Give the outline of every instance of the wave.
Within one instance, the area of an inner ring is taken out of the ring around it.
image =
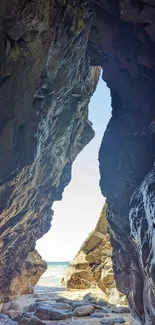
[[[40,290],[41,292],[46,291],[46,293],[49,289],[50,287],[50,291],[51,291],[53,287],[55,291],[55,288],[62,288],[61,281],[63,277],[65,270],[68,264],[69,263],[64,262],[60,263],[61,262],[48,262],[47,265],[47,269],[45,273],[42,276],[37,284],[37,285],[35,288],[35,292]]]

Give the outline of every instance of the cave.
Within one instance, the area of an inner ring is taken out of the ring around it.
[[[95,132],[95,136],[83,150],[79,154],[73,163],[70,183],[64,188],[63,197],[61,201],[55,201],[52,208],[54,212],[50,230],[40,239],[36,242],[36,249],[45,261],[50,262],[69,262],[74,258],[89,232],[95,229],[96,224],[102,210],[105,200],[101,193],[99,186],[99,182],[98,153],[104,131],[111,116],[111,107],[110,92],[100,75],[96,90],[90,100],[88,111],[88,119],[92,122],[92,127]],[[104,95],[104,103],[101,101]]]
[[[97,84],[101,67],[103,71],[102,77],[110,90],[111,97],[112,115],[103,137],[99,153],[100,187],[102,193],[107,199],[107,217],[110,237],[113,248],[113,268],[118,289],[127,296],[131,312],[141,325],[155,325],[155,297],[154,222],[155,173],[154,166],[155,118],[154,114],[155,92],[154,54],[155,48],[155,7],[154,0],[93,0],[89,1],[61,0],[2,0],[0,4],[0,107],[0,261],[0,300],[4,301],[12,295],[19,294],[18,282],[22,272],[28,272],[25,264],[29,254],[33,254],[36,242],[50,229],[52,216],[51,207],[54,201],[61,200],[64,188],[70,182],[72,164],[78,154],[91,140],[94,135],[91,124],[88,120],[88,104]]]

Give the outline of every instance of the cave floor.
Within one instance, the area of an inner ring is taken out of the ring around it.
[[[35,302],[37,301],[41,301],[49,303],[53,303],[58,299],[62,298],[63,299],[68,299],[72,301],[78,301],[82,300],[85,295],[89,292],[90,293],[88,290],[75,290],[71,291],[61,290],[60,291],[43,293],[36,293],[29,295],[25,295],[17,297],[16,301],[21,304],[24,310],[24,311],[28,311],[30,305]],[[72,317],[69,319],[63,320],[63,319],[59,321],[44,321],[44,325],[97,325],[101,325],[100,320],[101,322],[101,318],[91,317],[92,316],[88,316],[86,317]],[[105,314],[104,319],[114,318],[123,317],[125,321],[126,322],[122,324],[130,325],[134,325],[136,324],[134,320],[132,318],[129,313],[111,313],[109,312]],[[103,291],[101,294],[103,300]],[[115,322],[114,324],[119,324]]]

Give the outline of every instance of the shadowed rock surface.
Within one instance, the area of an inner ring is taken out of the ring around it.
[[[29,253],[34,251],[36,240],[41,237],[50,229],[52,214],[51,205],[56,200],[61,200],[64,188],[71,179],[71,165],[76,156],[91,139],[95,136],[88,118],[88,104],[91,96],[95,89],[99,73],[99,68],[90,67],[89,59],[86,55],[86,49],[90,27],[92,11],[92,4],[83,6],[83,2],[69,1],[67,5],[62,1],[28,1],[14,0],[0,2],[0,37],[1,41],[0,58],[0,73],[1,77],[0,88],[0,124],[0,219],[0,299],[3,300],[19,292],[12,291],[12,284],[20,275],[26,259]]]
[[[103,66],[103,77],[111,91],[112,105],[112,116],[105,132],[99,153],[100,173],[101,177],[100,185],[103,195],[107,197],[108,207],[107,215],[113,251],[113,264],[117,286],[120,291],[127,295],[132,313],[138,320],[140,324],[155,325],[154,311],[155,307],[154,216],[154,191],[155,125],[155,72],[155,5],[153,0],[125,0],[59,1],[41,0],[37,1],[17,0],[2,0],[0,4],[0,38],[1,42],[0,55],[0,211],[0,300],[7,298],[12,294],[11,283],[20,274],[22,265],[29,253],[34,251],[36,240],[49,230],[52,216],[51,206],[54,201],[61,199],[63,190],[70,180],[72,162],[85,145],[91,140],[94,134],[88,119],[88,103],[95,88],[98,77],[98,69],[91,66]]]
[[[155,324],[154,310],[155,306],[154,257],[154,210],[154,185],[153,169],[155,153],[154,148],[155,143],[154,128],[155,113],[154,109],[155,95],[154,83],[155,77],[154,66],[155,16],[155,7],[153,1],[123,1],[100,1],[96,7],[96,14],[89,41],[90,54],[94,59],[96,63],[103,66],[103,77],[111,91],[112,103],[112,116],[109,122],[103,138],[99,153],[100,173],[100,185],[102,193],[107,199],[108,205],[107,216],[113,252],[113,264],[117,286],[120,291],[127,295],[132,313],[139,323],[150,325]],[[98,41],[96,46],[96,38]]]
[[[128,310],[120,307],[118,308],[115,307],[115,311],[113,311],[113,306],[103,300],[102,299],[102,303],[104,303],[104,308],[98,305],[99,301],[95,296],[91,294],[87,294],[82,300],[77,300],[67,299],[68,303],[65,302],[66,298],[61,297],[62,302],[57,302],[60,298],[54,302],[48,298],[48,302],[43,300],[35,302],[29,306],[27,304],[27,312],[23,313],[13,319],[20,325],[52,325],[56,324],[60,325],[65,324],[73,325],[75,321],[76,325],[86,324],[89,325],[100,325],[102,320],[106,320],[107,324],[117,324],[119,320],[127,325],[133,324]],[[68,309],[64,308],[64,306],[68,308],[69,307],[64,305],[68,305],[71,307]],[[80,304],[78,307],[75,305]],[[106,305],[106,310],[104,309]],[[96,313],[93,312],[96,311]]]
[[[18,323],[10,319],[7,315],[3,314],[0,314],[0,325],[18,325]]]

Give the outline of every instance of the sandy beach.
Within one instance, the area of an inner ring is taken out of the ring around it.
[[[103,299],[104,294],[103,293],[100,289],[78,290],[72,290],[68,291],[64,289],[66,288],[61,287],[59,288],[55,287],[57,288],[53,288],[52,292],[37,293],[26,295],[24,295],[16,297],[16,302],[20,304],[22,307],[24,312],[28,312],[29,310],[29,306],[37,301],[38,302],[45,302],[51,304],[55,303],[58,299],[62,298],[66,298],[72,301],[82,301],[84,297],[88,294],[92,295],[98,299]],[[65,324],[72,325],[100,325],[100,318],[92,318],[91,316],[83,317],[78,317],[78,318],[73,316],[71,319],[64,320],[58,321],[60,320],[54,321],[45,321],[45,325],[52,325],[56,324],[61,325]],[[125,314],[121,313],[119,314],[111,313],[105,314],[105,316],[108,319],[110,317],[121,317],[121,316],[125,319],[125,323],[123,324],[130,325],[135,325],[135,323],[130,316],[130,314]],[[76,324],[75,320],[77,320]]]
[[[61,282],[67,263],[49,263],[47,270],[42,276],[37,284],[34,288],[34,293],[20,296],[12,297],[13,305],[15,302],[15,310],[11,309],[11,314],[7,313],[13,320],[15,316],[14,311],[18,313],[18,309],[22,309],[19,317],[24,317],[21,315],[29,315],[31,318],[31,307],[36,305],[46,310],[45,314],[49,313],[50,308],[54,308],[54,313],[56,309],[62,316],[57,315],[48,319],[44,318],[44,313],[40,315],[42,324],[39,319],[37,322],[23,320],[19,319],[15,319],[19,325],[56,325],[54,324],[61,325],[101,325],[101,320],[109,320],[113,318],[117,319],[123,317],[126,325],[133,325],[135,324],[127,310],[123,311],[122,306],[118,304],[117,306],[109,303],[108,298],[102,290],[98,286],[94,284],[88,289],[66,289]],[[93,312],[87,313],[84,316],[76,317],[75,312],[75,304],[81,308],[94,308]],[[3,313],[3,303],[0,307],[1,312]],[[37,310],[33,310],[35,316],[37,314]],[[104,324],[119,324],[114,322]],[[69,307],[68,311],[65,307]]]

